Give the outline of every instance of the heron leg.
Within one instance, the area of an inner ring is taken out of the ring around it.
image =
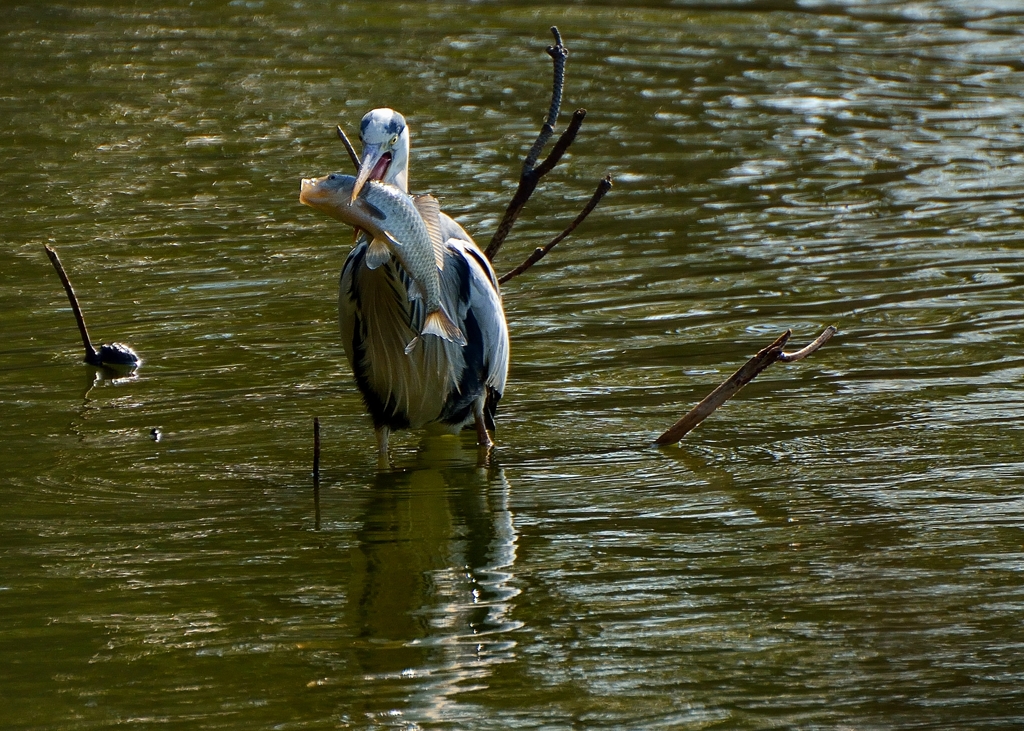
[[[386,426],[380,426],[375,429],[375,435],[377,443],[378,453],[378,463],[382,466],[388,466],[388,448],[390,429]]]
[[[483,401],[481,400],[476,404],[475,411],[475,426],[477,434],[477,445],[485,447],[493,447],[494,443],[488,433],[483,412]]]

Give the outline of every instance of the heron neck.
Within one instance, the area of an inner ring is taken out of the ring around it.
[[[404,192],[408,193],[408,170],[405,168],[395,172],[393,176],[389,182],[399,188]]]

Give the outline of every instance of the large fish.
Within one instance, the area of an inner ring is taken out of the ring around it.
[[[353,201],[352,196],[356,177],[336,173],[318,178],[305,178],[301,180],[300,202],[368,233],[373,237],[364,260],[368,268],[374,269],[386,263],[393,253],[414,281],[407,296],[411,299],[422,299],[426,315],[421,333],[434,335],[459,345],[466,345],[465,336],[441,304],[439,271],[443,270],[444,248],[440,230],[440,209],[436,199],[428,195],[412,197],[394,186],[372,180],[368,181]],[[418,340],[414,338],[406,348],[406,353],[411,352]]]

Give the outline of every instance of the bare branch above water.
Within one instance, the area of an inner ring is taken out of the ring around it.
[[[556,27],[551,27],[556,44],[546,48],[553,61],[553,76],[551,100],[547,117],[537,138],[525,157],[518,185],[494,234],[485,251],[487,258],[493,261],[523,209],[536,189],[541,179],[556,166],[575,139],[587,113],[585,109],[576,109],[569,124],[556,141],[551,151],[541,163],[537,165],[541,152],[554,133],[554,129],[560,110],[564,86],[565,68],[568,52]],[[600,195],[595,195],[570,227],[546,247],[538,247],[530,257],[537,257],[504,276],[502,281],[506,281],[527,269],[573,230],[590,213],[610,187],[611,179],[607,176],[598,188],[605,186]]]
[[[564,86],[565,68],[568,55],[568,50],[564,45],[557,27],[551,26],[551,31],[555,39],[555,46],[547,46],[546,50],[553,62],[553,71],[552,92],[548,115],[538,137],[524,160],[523,174],[532,171],[541,152],[553,133],[560,111]]]
[[[503,284],[527,270],[549,253],[551,249],[570,234],[586,218],[612,186],[612,180],[610,175],[603,178],[590,200],[581,212],[566,229],[545,246],[536,248],[522,263],[499,278],[499,284]]]
[[[829,326],[813,342],[801,349],[792,353],[786,353],[783,349],[791,336],[793,331],[788,330],[771,344],[761,350],[692,409],[655,440],[654,444],[661,446],[677,443],[712,413],[768,367],[777,362],[792,363],[803,359],[812,354],[825,344],[837,333],[836,326]]]

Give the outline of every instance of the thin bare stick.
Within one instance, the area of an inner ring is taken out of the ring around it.
[[[318,417],[314,417],[313,423],[314,429],[313,481],[314,502],[315,516],[315,530],[319,530],[321,521],[319,497],[320,479],[319,469],[320,455],[320,425]]]
[[[837,331],[834,326],[829,326],[817,339],[807,346],[791,354],[784,353],[783,349],[793,332],[788,330],[771,344],[760,351],[717,388],[655,440],[654,444],[661,446],[676,443],[765,369],[777,361],[792,362],[805,358],[826,343]]]
[[[313,473],[314,484],[318,487],[319,481],[319,469],[321,444],[320,435],[320,425],[318,417],[314,417],[313,423],[314,433]]]
[[[586,109],[580,108],[575,111],[569,124],[563,132],[544,161],[533,171],[538,180],[556,166],[568,148],[574,141],[587,113]]]
[[[339,124],[336,129],[339,138],[343,143],[357,171],[360,169],[360,160],[354,148]]]
[[[55,250],[48,245],[44,245],[47,255],[56,271],[64,287],[79,328],[86,354],[85,359],[90,365],[100,365],[99,353],[92,345],[80,306],[72,286]]]
[[[553,248],[576,229],[581,222],[589,215],[612,186],[611,176],[607,175],[599,184],[594,194],[580,213],[569,226],[544,247],[537,247],[522,263],[499,278],[499,284],[503,284],[529,269],[548,253]]]

